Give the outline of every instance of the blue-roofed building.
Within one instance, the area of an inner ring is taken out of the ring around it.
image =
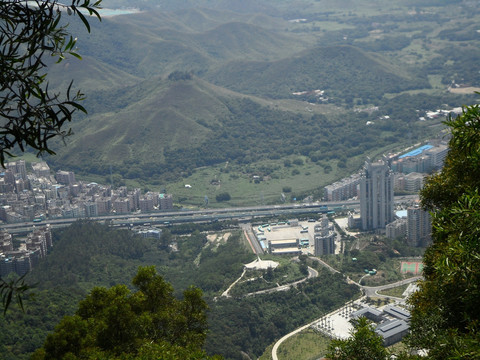
[[[401,159],[407,157],[412,157],[417,156],[421,154],[425,151],[430,149],[434,146],[426,144],[428,145],[424,145],[409,152],[398,157]]]
[[[428,144],[426,144],[408,152],[398,157],[396,160],[392,161],[392,170],[395,172],[407,174],[414,172],[423,173],[428,173],[433,170],[440,169],[443,165],[446,156],[448,152],[448,146],[445,144],[440,144],[435,146]]]

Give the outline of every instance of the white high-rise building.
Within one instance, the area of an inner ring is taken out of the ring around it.
[[[394,220],[394,175],[390,168],[387,159],[383,159],[373,163],[367,160],[364,169],[364,173],[360,182],[360,210],[362,226],[363,230],[385,229],[386,225]]]

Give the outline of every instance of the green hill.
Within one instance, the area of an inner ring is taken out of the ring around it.
[[[252,176],[264,176],[269,181],[270,201],[286,188],[301,184],[292,197],[299,197],[358,169],[367,155],[374,157],[399,145],[419,141],[437,130],[436,123],[416,121],[428,110],[453,107],[474,102],[446,92],[446,85],[454,80],[475,86],[478,75],[473,65],[478,57],[472,44],[447,45],[459,28],[467,25],[473,30],[472,20],[462,21],[454,27],[444,19],[451,13],[443,7],[436,16],[402,7],[393,7],[385,0],[377,0],[373,3],[344,1],[353,11],[339,10],[333,1],[306,1],[302,7],[287,1],[238,2],[215,0],[177,2],[165,1],[131,1],[130,5],[145,10],[133,15],[106,17],[87,34],[72,22],[71,31],[79,37],[78,47],[85,60],[79,64],[71,59],[50,70],[53,88],[65,87],[71,78],[88,95],[84,105],[88,110],[88,116],[77,116],[73,125],[75,136],[67,139],[68,147],[58,144],[56,157],[47,159],[53,166],[71,169],[82,175],[101,175],[93,180],[99,181],[112,170],[116,178],[135,186],[156,186],[160,183],[173,187],[179,194],[183,181],[194,182],[193,174],[201,169],[205,177],[218,178],[218,172],[230,172],[231,189],[223,182],[224,189],[232,192],[232,198],[267,198],[267,189],[250,187]],[[294,160],[302,160],[305,164],[293,169],[283,165]],[[209,185],[194,195],[203,199]],[[435,41],[429,42],[421,38],[427,34]],[[122,1],[112,1],[105,3],[122,6]],[[169,74],[175,74],[175,80],[168,80]]]
[[[206,140],[208,134],[212,132],[211,128],[218,125],[219,119],[228,115],[228,109],[212,92],[208,84],[200,80],[188,81],[170,81],[157,78],[134,86],[125,88],[96,99],[97,104],[90,107],[99,111],[99,112],[74,124],[73,129],[79,136],[72,137],[69,141],[69,146],[60,148],[58,152],[58,161],[62,163],[81,164],[91,161],[113,164],[153,162],[163,162],[163,152],[165,148],[192,147]],[[111,108],[111,112],[100,112],[101,110]]]
[[[87,107],[93,110],[92,115],[77,121],[73,126],[75,135],[68,139],[68,146],[58,145],[56,156],[49,159],[58,167],[67,167],[78,172],[107,175],[110,169],[128,179],[151,179],[172,180],[197,168],[229,162],[244,166],[263,160],[277,160],[295,154],[306,156],[313,162],[328,162],[332,159],[343,159],[341,166],[345,169],[347,160],[355,168],[353,159],[364,153],[400,140],[392,136],[403,133],[404,127],[402,121],[386,123],[378,127],[368,127],[363,124],[370,118],[366,113],[360,117],[354,113],[337,108],[319,106],[306,111],[304,103],[291,101],[286,108],[282,102],[274,102],[233,92],[211,84],[188,73],[179,72],[177,76],[180,80],[155,78],[134,86],[126,87],[109,92],[99,92],[88,100]],[[323,114],[328,108],[330,112],[328,117]]]
[[[357,48],[350,46],[329,46],[307,50],[289,58],[271,62],[237,61],[231,62],[208,74],[207,78],[218,85],[226,87],[239,92],[277,98],[285,98],[292,97],[293,92],[320,90],[325,90],[327,96],[331,97],[363,99],[367,102],[377,100],[387,93],[395,93],[409,89],[429,87],[426,79],[407,75],[399,68],[388,65],[380,58],[364,52]]]
[[[283,32],[282,26],[284,22],[261,14],[249,15],[239,15],[231,12],[211,10],[187,10],[174,13],[168,13],[157,11],[144,12],[132,15],[104,18],[101,23],[95,24],[95,30],[88,34],[76,24],[71,26],[73,33],[78,34],[78,47],[81,54],[86,57],[93,57],[100,62],[134,76],[146,78],[159,75],[164,76],[176,70],[204,72],[224,61],[230,61],[235,59],[260,60],[289,56],[307,47],[308,43]]]
[[[91,56],[83,56],[81,60],[72,57],[65,60],[58,64],[50,65],[49,75],[51,80],[49,85],[59,89],[66,89],[73,78],[74,80],[74,88],[78,88],[89,95],[94,90],[109,90],[118,87],[124,87],[138,83],[141,79],[132,75],[113,66],[108,63],[102,62]]]

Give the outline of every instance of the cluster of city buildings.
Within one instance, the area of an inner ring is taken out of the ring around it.
[[[429,244],[431,240],[431,218],[430,213],[422,209],[416,204],[408,207],[406,211],[399,212],[395,212],[394,197],[394,174],[391,169],[389,160],[385,157],[375,162],[366,161],[364,171],[360,180],[360,218],[355,219],[351,214],[348,222],[350,227],[359,227],[365,231],[381,231],[385,230],[386,236],[393,239],[398,238],[406,238],[407,243],[411,246],[423,247]]]
[[[426,144],[401,155],[394,155],[386,159],[393,174],[393,186],[396,191],[405,191],[413,193],[418,192],[423,186],[424,178],[427,174],[439,169],[442,167],[446,156],[448,152],[448,146],[443,142]],[[359,172],[325,187],[324,190],[324,199],[327,201],[341,201],[359,197],[360,193],[360,185],[364,172]]]
[[[54,175],[46,162],[32,163],[32,171],[28,171],[24,160],[6,163],[4,172],[0,174],[0,220],[4,223],[40,222],[44,220],[63,218],[90,218],[104,215],[125,214],[138,211],[145,213],[161,210],[168,210],[173,208],[173,200],[171,195],[155,192],[142,193],[140,189],[128,190],[125,186],[117,189],[95,183],[86,183],[76,180],[74,172],[66,171],[57,171]],[[52,245],[51,227],[47,226],[35,227],[19,245],[14,247],[12,240],[12,235],[4,231],[0,232],[0,278],[12,272],[22,275],[37,265],[38,261],[46,256],[48,250]],[[144,237],[160,237],[161,231],[154,229],[140,229],[139,234]]]
[[[128,190],[126,186],[116,189],[95,183],[87,183],[76,181],[74,173],[69,171],[58,171],[53,175],[46,162],[32,163],[32,172],[28,173],[25,161],[20,160],[7,163],[5,171],[0,176],[0,220],[6,223],[16,223],[47,219],[66,218],[85,218],[113,214],[126,214],[137,211],[146,213],[158,210],[168,210],[173,208],[173,199],[171,195],[153,192],[142,193],[140,189]]]
[[[12,272],[23,275],[36,266],[41,259],[45,258],[49,249],[53,246],[51,230],[49,225],[45,226],[34,228],[33,232],[29,233],[26,238],[22,240],[18,248],[14,248],[12,235],[4,231],[0,231],[0,277],[3,277]]]
[[[410,206],[405,213],[400,215],[395,212],[394,199],[394,191],[405,191],[411,193],[416,193],[423,187],[425,175],[442,168],[448,151],[448,146],[443,142],[424,144],[404,154],[386,157],[374,162],[367,160],[362,171],[326,187],[324,191],[324,198],[328,201],[340,201],[355,198],[360,199],[360,217],[349,216],[349,227],[360,228],[365,231],[385,231],[388,238],[406,238],[409,245],[414,246],[425,246],[431,241],[431,218],[429,213],[423,210],[417,205]]]
[[[431,231],[432,227],[431,220],[431,216],[429,212],[422,209],[417,205],[415,205],[407,208],[406,214],[401,214],[398,219],[386,225],[386,236],[392,239],[401,238],[405,238],[409,246],[422,247],[426,247],[431,241]]]
[[[395,173],[393,168],[399,169],[406,164],[416,164],[417,167],[410,166],[409,170],[433,171],[442,167],[449,148],[444,144],[440,143],[435,146],[430,144],[424,145],[405,154],[382,158],[376,161],[367,160],[361,172],[355,174],[336,183],[325,187],[325,200],[339,201],[357,197],[360,201],[360,216],[349,215],[348,226],[352,228],[359,228],[364,231],[373,231],[383,233],[388,237],[393,239],[398,238],[406,239],[408,245],[418,247],[425,247],[431,242],[431,217],[429,213],[420,208],[418,204],[409,206],[406,211],[395,212],[394,192],[400,182],[408,191],[417,192],[423,187],[423,179],[426,174],[414,172],[404,173]],[[336,235],[325,214],[314,226],[312,235],[307,226],[299,228],[300,234],[290,234],[286,231],[281,239],[271,239],[260,227],[256,237],[268,243],[268,250],[271,254],[298,255],[304,252],[304,248],[308,246],[307,252],[313,253],[317,256],[335,254],[335,239]],[[291,220],[289,227],[295,227]]]

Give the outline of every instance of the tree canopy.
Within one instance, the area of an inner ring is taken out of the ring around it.
[[[330,343],[326,357],[331,359],[342,360],[385,360],[390,352],[383,346],[383,338],[374,332],[374,326],[370,323],[368,319],[364,317],[360,317],[359,319],[351,320],[354,327],[349,338],[344,340],[340,339],[334,339]]]
[[[478,306],[480,294],[480,107],[477,105],[464,108],[463,114],[455,119],[449,119],[446,123],[451,129],[450,149],[442,171],[430,177],[421,193],[422,205],[428,209],[433,210],[432,229],[433,244],[426,250],[424,258],[424,281],[420,283],[420,290],[411,298],[412,314],[410,343],[414,348],[427,349],[431,359],[476,359],[480,357],[480,312]]]
[[[183,300],[176,299],[173,295],[173,287],[156,273],[155,267],[140,267],[132,283],[137,290],[133,292],[125,285],[117,285],[110,288],[96,287],[90,293],[79,305],[78,309],[74,315],[64,317],[53,333],[48,336],[43,347],[35,352],[33,359],[80,359],[91,358],[114,359],[175,359],[179,358],[200,359],[217,358],[207,357],[202,349],[206,337],[207,329],[206,315],[207,305],[202,298],[202,292],[197,288],[191,287],[183,292]]]
[[[53,153],[49,140],[55,137],[65,137],[71,133],[63,128],[65,123],[71,121],[73,113],[78,110],[86,112],[79,102],[85,96],[79,91],[73,92],[71,82],[64,97],[50,90],[47,75],[47,60],[51,54],[59,63],[67,55],[79,56],[75,49],[76,40],[67,30],[67,25],[61,25],[62,14],[77,15],[90,32],[87,14],[101,18],[97,10],[102,0],[72,0],[67,5],[54,0],[35,0],[31,1],[15,0],[0,0],[0,94],[0,164],[4,165],[6,157],[11,155],[14,150],[24,151],[28,148],[35,150],[39,155],[45,152]]]

